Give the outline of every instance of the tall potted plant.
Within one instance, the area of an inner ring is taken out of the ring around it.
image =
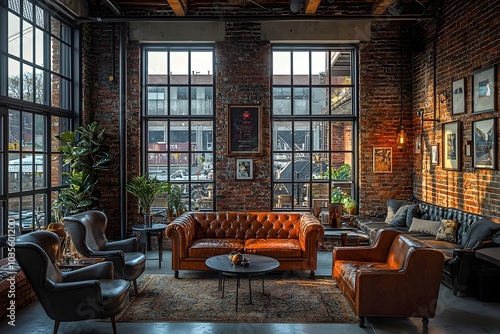
[[[67,131],[55,137],[65,145],[58,147],[62,155],[64,165],[69,166],[70,170],[62,173],[66,178],[66,183],[70,186],[61,190],[54,204],[59,207],[64,211],[72,214],[81,212],[98,207],[99,204],[100,192],[95,188],[99,180],[98,174],[99,172],[110,168],[110,161],[112,156],[105,145],[105,139],[104,129],[100,131],[97,121],[89,124],[78,127],[75,131]]]
[[[150,227],[152,223],[151,218],[151,208],[153,203],[157,196],[161,193],[169,193],[171,186],[168,182],[159,181],[156,177],[152,178],[147,173],[142,175],[132,177],[126,187],[127,191],[138,199],[138,204],[141,212],[144,216],[144,224]]]
[[[182,190],[180,186],[178,185],[172,185],[169,192],[168,197],[168,205],[167,214],[168,218],[169,218],[173,216],[173,211],[176,210],[177,216],[179,216],[181,205]]]

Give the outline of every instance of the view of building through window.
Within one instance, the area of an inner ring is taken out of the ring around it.
[[[356,129],[355,122],[357,114],[356,104],[353,94],[356,90],[355,69],[356,50],[347,48],[318,48],[274,46],[272,56],[272,152],[273,168],[272,207],[281,209],[285,208],[302,210],[313,207],[326,206],[332,199],[332,190],[339,188],[344,197],[356,198],[355,147]]]

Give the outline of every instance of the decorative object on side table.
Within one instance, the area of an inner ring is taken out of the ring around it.
[[[141,212],[144,216],[144,225],[148,226],[152,226],[152,219],[151,208],[153,203],[157,196],[161,193],[170,193],[170,184],[166,182],[161,182],[155,178],[157,177],[151,178],[147,173],[141,176],[136,176],[132,177],[129,183],[126,187],[127,191],[133,195],[137,198],[139,202],[138,204]]]
[[[232,264],[237,265],[248,266],[250,261],[249,260],[248,258],[243,256],[241,253],[237,252],[231,252],[228,257],[230,260]]]

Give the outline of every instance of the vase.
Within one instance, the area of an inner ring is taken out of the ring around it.
[[[151,227],[152,225],[152,216],[149,214],[145,213],[144,216],[144,225],[147,227]]]
[[[335,228],[341,227],[342,223],[342,219],[343,205],[342,203],[331,203],[329,208],[330,222],[331,226]]]

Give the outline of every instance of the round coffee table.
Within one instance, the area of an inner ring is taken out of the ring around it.
[[[142,251],[146,255],[146,248],[147,240],[142,240],[143,233],[146,233],[148,235],[151,233],[157,233],[158,243],[158,254],[159,268],[161,268],[163,248],[162,250],[163,235],[164,235],[167,224],[152,224],[151,226],[143,225],[136,225],[132,226],[133,231],[137,232],[137,239],[141,245]]]
[[[209,268],[218,272],[219,274],[219,290],[222,290],[222,298],[224,297],[225,279],[226,276],[237,277],[236,288],[236,312],[238,309],[238,297],[240,281],[240,277],[248,277],[249,283],[249,288],[250,304],[252,304],[251,283],[251,277],[254,276],[262,275],[262,288],[264,294],[264,274],[272,271],[278,268],[280,264],[276,259],[270,257],[251,254],[241,254],[245,257],[249,259],[249,266],[236,265],[232,264],[227,254],[225,255],[220,255],[211,257],[206,260],[205,263]]]

